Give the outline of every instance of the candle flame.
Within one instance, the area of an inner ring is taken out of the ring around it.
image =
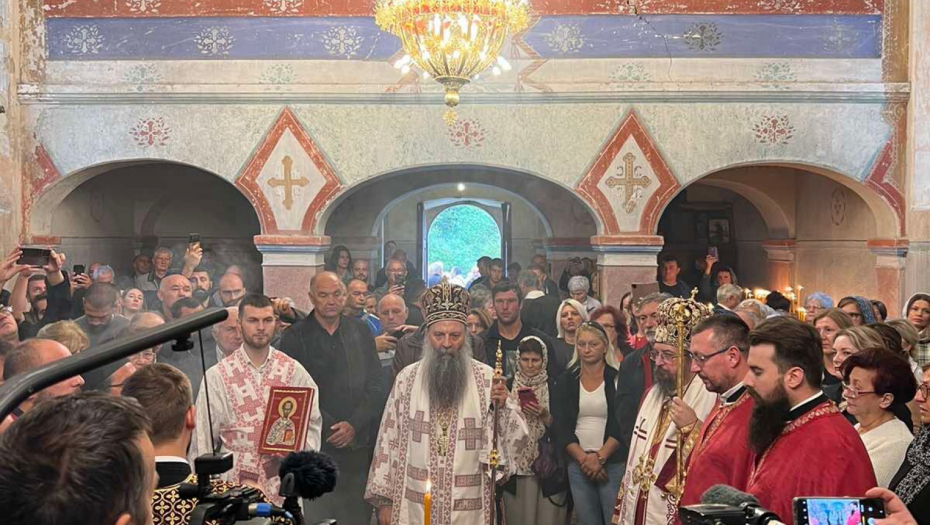
[[[426,488],[426,492],[431,492],[431,481],[428,480],[427,483]]]

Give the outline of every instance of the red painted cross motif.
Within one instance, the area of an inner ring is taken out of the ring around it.
[[[410,430],[413,435],[413,441],[421,444],[423,435],[430,435],[431,431],[430,424],[424,421],[425,413],[422,411],[417,411],[414,418],[410,420]]]
[[[477,450],[478,446],[483,438],[484,430],[477,427],[477,423],[475,418],[464,418],[465,428],[459,430],[459,434],[458,441],[465,441],[466,450],[471,451]]]

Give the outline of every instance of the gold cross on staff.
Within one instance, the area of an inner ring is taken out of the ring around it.
[[[624,165],[617,170],[620,177],[611,177],[607,179],[606,184],[609,188],[613,189],[619,187],[624,188],[624,197],[625,201],[623,206],[625,213],[632,213],[635,208],[637,199],[641,189],[647,188],[651,185],[652,181],[649,177],[640,175],[642,167],[634,165],[636,158],[633,153],[628,153],[623,157]]]
[[[289,211],[293,205],[293,187],[303,187],[309,185],[309,180],[301,175],[299,178],[293,178],[293,159],[289,156],[285,156],[281,161],[283,168],[283,178],[279,179],[272,179],[268,181],[268,185],[272,187],[283,187],[285,192],[284,200],[283,202],[285,209]]]

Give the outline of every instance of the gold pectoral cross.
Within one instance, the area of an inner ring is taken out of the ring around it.
[[[295,179],[293,176],[293,159],[289,156],[285,156],[282,160],[283,174],[281,179],[272,179],[268,181],[268,185],[272,187],[284,187],[284,198],[283,202],[285,209],[289,211],[292,207],[294,202],[293,197],[293,191],[294,187],[303,187],[309,185],[309,180],[302,176]]]
[[[632,153],[628,153],[623,157],[624,165],[617,170],[620,177],[611,177],[607,179],[606,184],[611,189],[621,187],[624,191],[624,201],[623,208],[626,213],[632,213],[635,208],[638,198],[639,190],[647,188],[651,185],[652,181],[648,176],[634,176],[641,172],[641,169],[635,165],[636,156]]]

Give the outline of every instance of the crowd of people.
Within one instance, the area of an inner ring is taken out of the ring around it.
[[[378,273],[343,246],[332,248],[323,271],[304,284],[313,310],[302,312],[290,298],[271,298],[247,287],[246,270],[236,265],[216,268],[196,241],[177,253],[165,247],[135,256],[128,276],[103,263],[69,268],[66,256],[53,250],[45,267],[22,266],[17,248],[0,263],[0,368],[4,382],[38,367],[213,307],[226,308],[229,317],[203,333],[190,350],[159,346],[36,392],[0,423],[0,504],[11,523],[182,524],[189,521],[194,506],[179,496],[180,483],[197,483],[192,459],[213,452],[232,452],[234,469],[211,481],[216,491],[246,486],[260,489],[263,500],[280,504],[279,455],[268,453],[260,442],[270,420],[269,391],[278,388],[313,390],[300,432],[289,431],[294,450],[320,450],[340,467],[336,491],[304,506],[308,523],[332,518],[345,525],[472,524],[500,523],[666,525],[677,522],[679,506],[697,504],[708,488],[722,483],[753,495],[789,525],[793,525],[792,498],[799,496],[870,496],[885,499],[891,525],[930,524],[930,294],[914,294],[898,317],[879,301],[853,295],[837,300],[818,292],[805,297],[806,319],[800,320],[783,294],[745,299],[734,270],[708,255],[690,286],[681,279],[681,262],[671,254],[660,256],[656,293],[625,294],[616,305],[599,302],[601,279],[592,260],[572,259],[555,282],[545,255],[535,255],[526,267],[483,256],[471,276],[432,265],[423,277],[396,244]]]

